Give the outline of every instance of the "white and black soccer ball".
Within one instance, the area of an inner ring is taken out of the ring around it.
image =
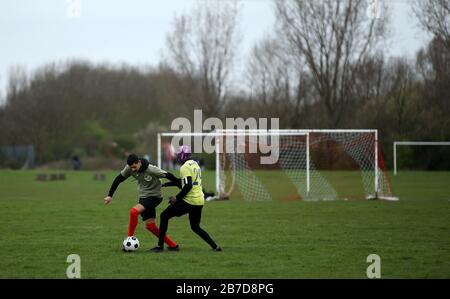
[[[124,251],[129,252],[136,251],[139,247],[140,244],[138,239],[136,237],[132,236],[131,237],[127,237],[123,242],[123,246],[122,247]]]

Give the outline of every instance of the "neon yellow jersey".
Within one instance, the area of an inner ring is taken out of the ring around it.
[[[204,196],[202,188],[201,170],[197,162],[193,160],[187,160],[180,169],[180,175],[182,182],[183,188],[187,181],[186,178],[191,175],[193,184],[192,188],[184,198],[184,201],[192,205],[198,205],[196,206],[204,205]]]

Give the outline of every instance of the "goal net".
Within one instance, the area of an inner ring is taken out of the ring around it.
[[[211,133],[183,133],[185,137],[213,135],[215,151],[215,181],[217,194],[223,198],[241,198],[248,201],[266,201],[277,200],[281,201],[300,200],[312,201],[319,200],[354,199],[380,199],[397,200],[392,195],[390,185],[378,143],[378,135],[376,130],[222,130]],[[181,133],[163,133],[158,136],[158,148],[160,153],[161,136],[167,138]]]

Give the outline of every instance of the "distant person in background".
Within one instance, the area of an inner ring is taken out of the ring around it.
[[[199,159],[198,163],[202,171],[206,170],[205,169],[205,163],[204,159]]]
[[[78,156],[74,155],[71,160],[72,164],[72,168],[75,170],[80,170],[81,168],[81,162]]]
[[[205,200],[205,201],[209,201],[218,200],[219,198],[220,197],[213,192],[209,192],[203,188],[203,192]]]
[[[164,142],[162,145],[162,166],[164,169],[173,170],[175,167],[176,158],[174,146],[169,142]]]

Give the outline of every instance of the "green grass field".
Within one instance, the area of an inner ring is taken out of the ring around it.
[[[190,231],[187,216],[170,220],[168,233],[181,247],[180,252],[149,253],[144,250],[156,245],[156,238],[145,230],[141,221],[135,234],[141,241],[141,249],[134,253],[124,253],[119,250],[127,231],[129,210],[136,202],[136,186],[130,179],[120,186],[111,205],[103,206],[103,199],[116,173],[109,171],[105,182],[93,181],[93,172],[66,172],[66,181],[40,182],[35,180],[36,171],[0,171],[0,278],[66,278],[67,255],[74,253],[81,257],[81,278],[366,278],[367,256],[376,252],[381,258],[381,278],[450,278],[450,172],[400,172],[397,177],[391,177],[394,192],[401,200],[396,202],[355,200],[351,201],[313,202],[293,201],[247,202],[234,197],[230,200],[206,203],[203,213],[202,225],[225,251],[218,253],[212,252],[207,244]],[[205,172],[203,176],[207,186],[213,186],[213,172]],[[157,209],[158,215],[167,204],[165,199]],[[165,189],[165,197],[175,193],[176,189]]]

